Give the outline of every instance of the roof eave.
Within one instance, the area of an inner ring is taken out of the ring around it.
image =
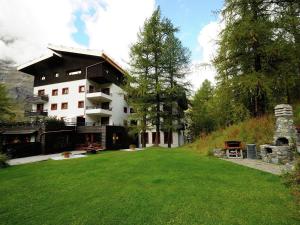
[[[54,52],[50,52],[52,53],[49,53],[33,60],[32,60],[17,67],[17,70],[20,71],[24,70],[24,69],[37,63],[52,57],[54,56],[63,57],[59,54]]]

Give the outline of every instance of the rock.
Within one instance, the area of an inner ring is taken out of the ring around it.
[[[224,151],[222,149],[218,148],[219,149],[213,149],[213,153],[215,157],[222,158],[225,156]]]
[[[33,91],[33,76],[17,71],[16,66],[13,62],[8,61],[0,60],[0,83],[4,84],[7,89],[9,97],[10,97],[15,100],[19,104],[24,106],[24,109],[31,109],[31,104],[26,102],[26,98],[28,95],[32,95]]]

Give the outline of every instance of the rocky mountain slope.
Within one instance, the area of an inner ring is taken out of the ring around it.
[[[0,60],[0,83],[2,83],[6,86],[9,96],[16,101],[17,104],[20,105],[20,110],[23,111],[24,109],[28,109],[31,107],[30,104],[25,101],[25,100],[28,95],[32,95],[33,87],[33,77],[24,73],[17,71],[16,67],[13,62],[8,61]]]

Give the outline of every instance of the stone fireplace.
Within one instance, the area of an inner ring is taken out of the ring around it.
[[[263,161],[271,163],[280,164],[285,164],[293,160],[293,150],[296,145],[296,130],[294,126],[293,118],[293,114],[292,107],[286,104],[282,104],[275,107],[276,126],[272,145],[261,145],[260,148],[261,153],[260,154]]]

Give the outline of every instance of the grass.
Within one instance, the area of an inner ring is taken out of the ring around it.
[[[52,224],[102,224],[106,225],[115,224],[139,225],[144,224],[185,224],[189,225],[196,224],[253,224],[257,225],[270,224],[299,224],[298,210],[289,191],[281,182],[280,177],[213,158],[204,156],[183,148],[174,150],[154,149],[137,152],[108,152],[85,158],[60,161],[50,161],[11,167],[0,170],[0,225],[16,224]]]

